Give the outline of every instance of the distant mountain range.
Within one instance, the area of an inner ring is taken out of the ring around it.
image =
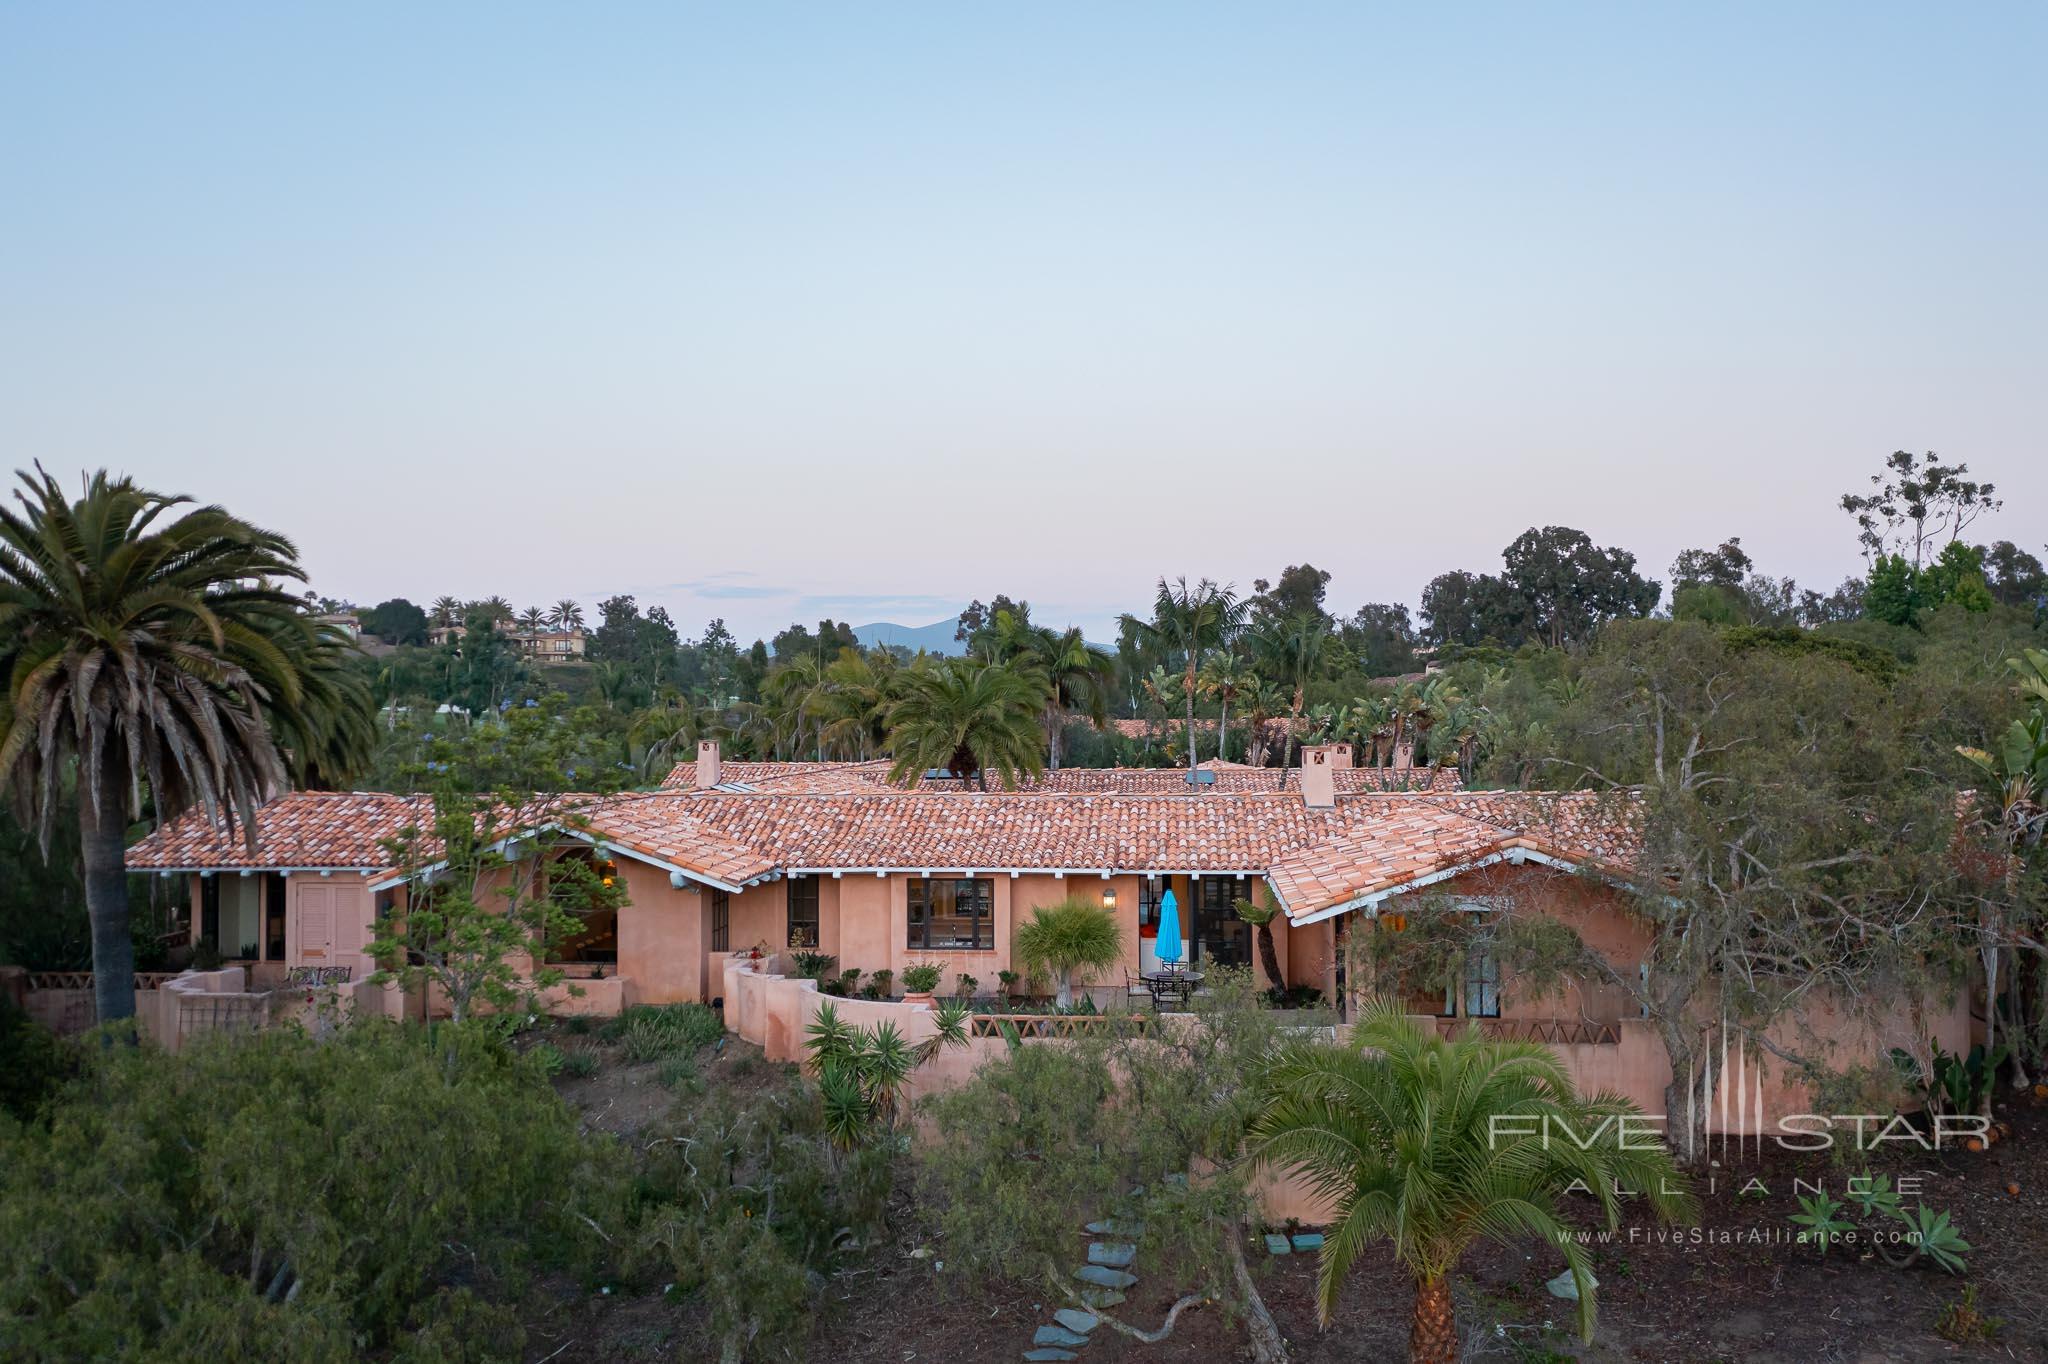
[[[911,627],[889,622],[879,622],[855,627],[854,634],[864,647],[899,646],[914,654],[920,649],[939,655],[959,655],[965,652],[964,644],[954,639],[959,620],[957,615],[922,627]]]

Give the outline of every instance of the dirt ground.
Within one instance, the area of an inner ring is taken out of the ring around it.
[[[1455,1288],[1468,1358],[1508,1360],[1842,1362],[1846,1364],[1913,1364],[1927,1360],[2048,1360],[2048,1107],[2022,1100],[2012,1104],[2013,1136],[1980,1155],[1957,1152],[1873,1161],[1870,1168],[1921,1179],[1918,1201],[1949,1212],[1972,1249],[1964,1276],[1929,1268],[1890,1269],[1869,1252],[1837,1247],[1823,1257],[1786,1239],[1746,1244],[1757,1235],[1785,1237],[1797,1178],[1839,1186],[1856,1169],[1781,1155],[1710,1171],[1715,1187],[1701,1187],[1701,1244],[1662,1244],[1624,1230],[1612,1244],[1589,1246],[1599,1283],[1597,1332],[1590,1347],[1578,1341],[1572,1305],[1549,1296],[1543,1284],[1563,1267],[1560,1255],[1539,1247],[1477,1247],[1461,1266]],[[876,1248],[827,1284],[809,1356],[835,1364],[896,1364],[1019,1359],[1056,1304],[1034,1285],[991,1290],[951,1279],[900,1239]],[[1299,1364],[1403,1358],[1412,1299],[1407,1281],[1387,1254],[1375,1251],[1349,1279],[1330,1329],[1318,1330],[1314,1305],[1315,1257],[1258,1253],[1253,1262],[1262,1292]],[[652,1295],[594,1292],[567,1282],[544,1285],[527,1315],[529,1364],[714,1359],[694,1311]],[[1208,1364],[1246,1357],[1242,1327],[1206,1305],[1184,1314],[1170,1339],[1148,1346],[1099,1327],[1080,1357],[1095,1364]],[[655,1080],[655,1065],[629,1065],[610,1047],[598,1075],[558,1085],[594,1126],[629,1138],[679,1101]],[[745,1044],[732,1039],[699,1062],[709,1084],[746,1087],[772,1083],[778,1071]],[[1117,1314],[1134,1325],[1155,1328],[1180,1290],[1168,1265],[1150,1269]],[[1957,1344],[1936,1333],[1937,1319],[1973,1285],[1980,1311],[2001,1322],[1989,1342]],[[560,1046],[604,1044],[579,1036],[552,1038]],[[1765,1191],[1737,1192],[1754,1175]],[[1087,1238],[1076,1228],[1077,1258]]]

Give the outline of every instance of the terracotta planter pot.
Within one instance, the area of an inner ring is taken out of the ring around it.
[[[903,998],[903,1002],[908,1005],[919,1005],[932,1006],[936,1000],[932,992],[906,992]]]

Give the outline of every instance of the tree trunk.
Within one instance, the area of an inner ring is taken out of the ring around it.
[[[1227,728],[1228,700],[1226,696],[1221,700],[1217,757],[1219,761],[1227,761]]]
[[[1245,1261],[1241,1237],[1233,1232],[1226,1232],[1233,1274],[1245,1315],[1248,1339],[1254,1364],[1284,1364],[1288,1357],[1284,1338],[1263,1299]],[[1247,1226],[1248,1235],[1252,1228]]]
[[[130,1018],[135,1015],[134,960],[125,864],[125,821],[121,813],[128,783],[121,758],[111,752],[102,758],[96,791],[87,773],[79,772],[78,792],[83,880],[91,933],[96,1016],[101,1023]]]
[[[1457,1364],[1458,1346],[1453,1303],[1447,1276],[1417,1281],[1409,1351],[1410,1364]]]
[[[1062,1010],[1072,1007],[1072,974],[1069,969],[1063,968],[1057,972],[1056,997],[1056,1006]]]
[[[1190,772],[1196,769],[1199,759],[1196,743],[1194,694],[1196,671],[1194,656],[1191,651],[1189,665],[1186,670],[1184,690],[1185,708],[1188,742],[1188,764]]]
[[[1255,927],[1262,965],[1274,989],[1285,990],[1285,983],[1279,966],[1270,922]]]

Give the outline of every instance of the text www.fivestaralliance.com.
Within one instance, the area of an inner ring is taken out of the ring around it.
[[[1571,1242],[1582,1246],[1641,1245],[1666,1245],[1682,1247],[1800,1245],[1801,1232],[1786,1227],[1706,1228],[1628,1227],[1616,1230],[1595,1229],[1558,1232],[1556,1238],[1559,1243]],[[1916,1244],[1919,1233],[1902,1230],[1871,1233],[1859,1231],[1840,1233],[1833,1239],[1840,1245],[1873,1244],[1880,1241],[1903,1244]]]

